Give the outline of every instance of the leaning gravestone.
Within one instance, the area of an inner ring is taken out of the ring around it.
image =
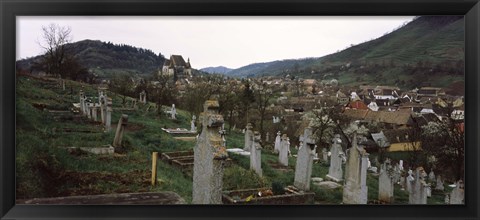
[[[330,150],[331,154],[330,161],[329,173],[326,176],[327,178],[332,180],[338,182],[342,181],[343,177],[342,163],[345,156],[342,150],[341,143],[340,135],[336,134],[334,138],[332,140],[332,145]]]
[[[425,179],[426,179],[428,175],[426,173],[423,168],[424,167],[419,167],[415,170],[414,177],[412,178],[407,178],[407,189],[409,189],[409,204],[427,204],[427,187],[429,187],[426,183]]]
[[[279,153],[280,149],[281,139],[281,132],[279,131],[278,130],[277,135],[275,140],[274,149],[274,153]]]
[[[378,199],[383,202],[392,203],[394,200],[394,179],[393,175],[394,175],[393,170],[390,163],[390,160],[385,160],[385,161],[381,166],[379,180],[379,195]]]
[[[226,149],[222,145],[222,138],[218,131],[219,131],[224,122],[222,115],[218,113],[219,106],[218,101],[207,100],[204,105],[204,111],[200,116],[202,123],[202,129],[201,133],[198,137],[197,142],[194,148],[193,186],[192,203],[197,204],[222,204],[222,195],[223,175],[225,159],[227,159],[228,155]]]
[[[282,139],[280,144],[279,155],[279,163],[284,166],[288,166],[288,159],[289,143],[288,138],[286,134],[283,134]]]
[[[304,134],[301,138],[303,145],[299,149],[296,163],[294,183],[295,187],[301,190],[306,191],[310,190],[310,181],[312,172],[313,160],[315,153],[316,149],[315,144],[315,140],[313,139],[312,132],[311,128],[305,128]]]
[[[250,169],[254,170],[259,176],[262,176],[261,159],[261,149],[262,149],[260,144],[261,136],[259,132],[255,131],[254,134],[252,145],[250,151]]]
[[[244,148],[243,150],[249,152],[252,144],[253,138],[253,133],[251,129],[253,128],[252,124],[250,123],[248,123],[246,127],[245,135]]]
[[[122,147],[122,142],[123,134],[128,122],[128,115],[124,114],[122,114],[117,125],[117,127],[114,140],[112,145],[116,148]]]
[[[354,135],[352,139],[352,147],[349,149],[345,175],[345,183],[343,193],[343,204],[367,204],[367,200],[368,190],[366,183],[367,173],[367,162],[368,154],[362,146],[357,146],[357,136],[354,131]]]

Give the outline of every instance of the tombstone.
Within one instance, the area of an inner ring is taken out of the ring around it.
[[[464,204],[464,196],[465,198],[464,191],[464,187],[463,182],[464,181],[460,180],[456,183],[456,186],[451,192],[449,196],[449,204]]]
[[[144,89],[140,94],[139,100],[144,104],[146,104],[146,93]]]
[[[345,155],[340,144],[341,144],[340,134],[336,134],[332,140],[332,145],[330,149],[331,154],[330,158],[330,162],[329,173],[325,176],[328,178],[336,182],[339,182],[343,180],[343,175],[342,164],[345,159]]]
[[[194,150],[194,155],[192,201],[193,204],[222,204],[222,192],[224,163],[228,156],[226,149],[222,145],[222,139],[218,132],[224,122],[222,115],[218,113],[219,106],[218,101],[207,100],[204,105],[204,112],[200,114],[200,119],[202,122],[202,129],[201,133],[198,137]]]
[[[196,130],[195,124],[196,116],[194,115],[192,116],[191,125],[191,130],[189,131],[195,132]]]
[[[402,172],[404,169],[403,164],[403,160],[399,160],[399,167]]]
[[[450,204],[449,194],[445,194],[444,203],[446,204]]]
[[[170,110],[171,114],[171,119],[176,119],[176,111],[175,104],[172,104],[171,111]]]
[[[111,98],[107,98],[106,103],[107,101],[106,109],[105,107],[106,112],[105,117],[105,128],[107,132],[110,132],[111,130],[111,115],[113,111],[112,106],[112,100]]]
[[[116,148],[122,147],[122,143],[123,135],[125,128],[128,122],[128,115],[124,114],[122,114],[117,125],[117,127],[114,140],[112,146]]]
[[[267,142],[269,142],[270,137],[268,136],[270,136],[268,131],[267,133],[266,131],[266,135],[265,140]]]
[[[287,143],[286,141],[287,148],[286,146],[287,152],[287,156],[293,156],[291,155],[290,144],[290,140],[288,136],[287,138]]]
[[[441,175],[437,175],[436,181],[436,185],[435,190],[444,191],[444,183],[441,177]]]
[[[428,186],[425,180],[426,180],[427,176],[428,176],[424,170],[423,167],[419,167],[415,169],[414,177],[412,178],[407,178],[407,185],[407,189],[409,189],[409,204],[427,204],[427,190]]]
[[[329,161],[328,156],[328,152],[326,148],[322,148],[322,158],[324,162],[328,163]]]
[[[262,176],[261,159],[261,148],[262,150],[260,143],[261,136],[259,132],[256,131],[255,130],[253,139],[252,144],[250,151],[250,169],[254,170],[259,176]]]
[[[252,144],[253,137],[253,133],[251,129],[253,128],[252,124],[250,123],[248,123],[246,127],[244,143],[244,151],[250,151],[250,148]]]
[[[83,115],[84,111],[84,94],[83,90],[80,90],[79,95],[80,107],[80,111]]]
[[[368,188],[366,184],[367,172],[367,160],[369,155],[363,147],[357,145],[357,135],[355,131],[352,140],[352,146],[348,152],[348,157],[346,165],[345,178],[345,183],[343,193],[343,204],[367,204]]]
[[[408,175],[405,179],[405,187],[408,192],[412,191],[411,190],[411,186],[410,182],[415,180],[415,178],[413,176],[413,171],[410,169],[409,168]]]
[[[296,164],[295,170],[294,185],[297,188],[301,190],[306,191],[310,190],[310,183],[312,171],[313,161],[315,154],[316,149],[315,145],[315,141],[312,135],[312,128],[305,128],[304,135],[300,138],[304,144],[299,148]]]
[[[93,103],[93,107],[91,108],[92,110],[92,119],[93,121],[97,121],[98,119],[97,114],[98,116],[98,112],[99,106],[96,105],[96,103]]]
[[[132,99],[132,108],[134,109],[138,109],[137,103],[137,99]]]
[[[406,177],[404,176],[400,176],[399,185],[400,183],[401,189],[399,190],[403,190],[402,191],[406,189]]]
[[[87,102],[86,105],[87,118],[90,119],[92,119],[92,104],[94,103]]]
[[[289,147],[288,138],[286,134],[283,134],[281,140],[279,151],[279,163],[283,165],[284,166],[288,166],[288,155]]]
[[[428,175],[428,180],[429,182],[433,182],[437,179],[435,179],[435,175],[433,171],[432,169]]]
[[[431,197],[431,187],[432,186],[428,185],[426,187],[426,193],[427,197]]]
[[[274,149],[274,153],[279,153],[281,141],[281,132],[279,131],[278,130],[277,135],[275,140]]]
[[[99,97],[100,112],[101,116],[101,120],[103,124],[105,124],[106,112],[106,97],[103,93],[102,91],[102,93]]]
[[[390,163],[390,160],[385,160],[385,161],[381,166],[380,170],[379,183],[379,195],[378,199],[385,202],[389,203],[393,203],[394,199],[394,179],[393,175],[394,175],[393,170]]]

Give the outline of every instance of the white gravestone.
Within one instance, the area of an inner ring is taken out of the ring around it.
[[[252,129],[253,127],[251,123],[248,123],[246,127],[244,143],[244,151],[250,151],[251,145],[252,145],[253,137],[253,133]]]
[[[367,204],[368,188],[366,184],[367,172],[367,164],[368,154],[362,146],[357,146],[357,136],[355,132],[352,139],[352,146],[347,153],[348,157],[346,165],[345,179],[345,183],[343,193],[343,204]]]
[[[424,170],[423,167],[419,167],[415,170],[414,174],[413,181],[412,178],[407,178],[407,186],[410,185],[407,189],[409,188],[409,204],[427,204],[427,190],[428,186],[425,180],[426,180],[427,176],[428,176]]]
[[[340,134],[336,134],[332,140],[332,145],[330,151],[331,152],[330,161],[329,173],[326,176],[326,178],[330,179],[336,182],[339,182],[343,180],[343,175],[342,164],[345,159],[345,155],[340,144],[341,144]]]
[[[394,179],[393,174],[394,176],[394,171],[391,166],[390,161],[391,160],[385,160],[385,162],[381,165],[379,179],[379,195],[378,200],[386,202],[391,204],[394,200]]]
[[[283,134],[282,137],[280,145],[279,154],[279,163],[284,166],[288,166],[288,155],[289,147],[288,138],[286,134]]]
[[[277,135],[275,140],[274,149],[274,153],[279,153],[281,141],[281,132],[279,131],[278,130]]]
[[[301,137],[303,145],[299,148],[296,164],[295,170],[294,185],[297,188],[301,190],[306,191],[310,190],[310,183],[312,171],[313,161],[316,149],[315,144],[315,140],[313,139],[312,132],[311,128],[306,128],[302,137]]]
[[[176,111],[175,104],[172,104],[171,111],[170,110],[171,114],[171,119],[176,119]]]
[[[253,139],[252,144],[250,151],[250,169],[254,170],[259,176],[262,176],[261,159],[261,143],[260,145],[261,136],[259,132],[256,131],[255,130]]]

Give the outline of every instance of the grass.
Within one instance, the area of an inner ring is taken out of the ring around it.
[[[191,203],[192,191],[192,177],[184,174],[178,169],[160,160],[158,164],[158,185],[150,186],[151,160],[151,151],[162,152],[192,150],[196,142],[175,140],[172,136],[162,131],[161,128],[189,128],[191,115],[177,108],[178,116],[176,120],[169,119],[165,114],[159,115],[152,110],[147,112],[147,105],[138,104],[138,110],[131,112],[114,111],[112,118],[112,126],[116,123],[122,114],[129,114],[129,119],[127,129],[124,134],[123,145],[126,151],[122,154],[108,155],[95,155],[81,152],[69,153],[64,147],[96,147],[111,144],[114,138],[114,132],[103,132],[100,125],[90,123],[87,119],[59,121],[54,120],[52,115],[41,109],[70,109],[71,103],[78,102],[77,95],[80,89],[84,90],[88,96],[96,96],[96,89],[92,86],[76,82],[67,81],[67,90],[63,92],[58,83],[21,76],[17,88],[16,117],[17,121],[16,138],[17,199],[45,197],[130,192],[145,192],[172,191],[178,193],[187,203]],[[263,177],[260,177],[250,170],[250,161],[248,157],[232,154],[231,159],[235,162],[230,166],[225,168],[224,177],[224,190],[271,187],[293,185],[296,157],[290,157],[288,169],[284,170],[275,169],[278,165],[278,156],[265,148],[262,152],[262,161]],[[323,189],[311,183],[311,191],[315,192],[315,204],[340,204],[342,200],[342,187],[335,189]],[[227,133],[227,148],[244,148],[244,134],[235,129]],[[378,196],[378,177],[369,173],[367,177],[368,200],[376,200]],[[328,163],[313,163],[312,177],[324,178],[328,171]],[[408,204],[408,194],[395,185],[395,204]],[[428,199],[428,204],[443,204],[443,193],[434,191],[432,197]],[[121,108],[121,97],[113,94],[108,95],[113,98],[113,108]],[[392,153],[388,156],[395,160],[404,159],[408,155],[400,153]],[[69,128],[73,132],[63,132],[63,128]],[[85,130],[92,131],[91,133],[79,132]],[[292,146],[292,153],[296,155],[296,151]],[[68,89],[72,87],[73,93]],[[38,107],[38,103],[44,106]]]

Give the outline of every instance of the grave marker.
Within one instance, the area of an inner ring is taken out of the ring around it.
[[[254,134],[252,145],[250,151],[250,169],[254,170],[259,176],[262,176],[261,159],[261,150],[262,148],[260,144],[261,138],[261,136],[259,132],[255,131]]]
[[[251,129],[253,128],[252,124],[250,123],[248,123],[246,127],[244,143],[244,150],[249,152],[252,144],[253,138],[253,133]]]
[[[345,159],[345,155],[343,151],[342,151],[340,135],[336,134],[332,140],[332,145],[330,150],[331,154],[330,159],[330,163],[329,172],[326,177],[334,181],[339,182],[343,180],[343,175],[342,164]]]
[[[368,187],[366,186],[367,170],[367,164],[368,154],[362,146],[357,146],[357,135],[354,131],[354,135],[352,139],[352,147],[349,149],[345,175],[345,183],[343,193],[343,204],[367,204]]]
[[[117,148],[122,147],[122,143],[123,135],[125,128],[128,122],[128,115],[124,114],[122,114],[117,125],[117,127],[113,144],[112,143],[113,147]]]
[[[294,186],[299,189],[305,191],[310,190],[310,183],[312,171],[313,161],[315,154],[316,148],[315,141],[313,137],[311,128],[306,128],[303,135],[300,139],[302,140],[303,144],[299,149],[296,164],[294,182]]]

